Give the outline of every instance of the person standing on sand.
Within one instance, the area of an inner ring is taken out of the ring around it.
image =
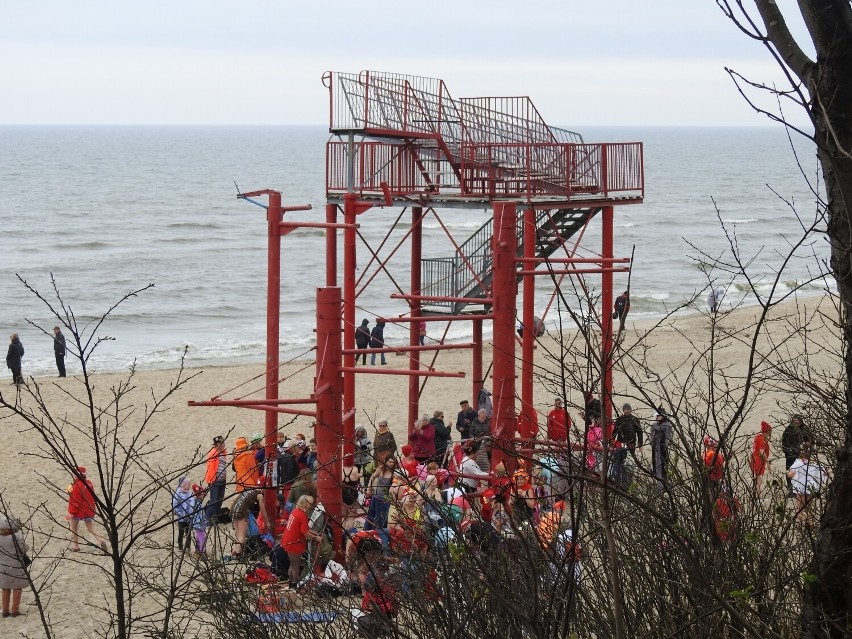
[[[755,436],[750,461],[750,467],[754,480],[754,493],[755,499],[759,497],[761,492],[763,479],[769,464],[770,448],[769,442],[772,428],[768,422],[762,420],[761,425],[761,431]]]
[[[94,530],[93,520],[96,513],[96,507],[93,483],[86,478],[86,467],[78,466],[75,473],[75,480],[68,490],[69,495],[67,520],[68,519],[72,538],[69,550],[77,553],[80,549],[80,538],[78,534],[79,522],[83,522],[88,532],[95,538],[98,547],[108,554],[108,548],[106,543]]]
[[[381,319],[377,319],[376,324],[372,330],[369,344],[371,348],[383,348],[385,344],[384,341],[384,334],[385,322]],[[381,365],[386,365],[386,361],[385,352],[380,353],[381,359]],[[370,364],[371,366],[375,365],[376,353],[371,353],[371,359]]]
[[[210,492],[208,504],[206,508],[206,515],[211,524],[218,523],[218,517],[221,512],[221,506],[225,496],[227,463],[227,454],[224,437],[217,436],[213,438],[213,444],[206,458],[206,471],[204,480]]]
[[[53,330],[54,334],[53,343],[56,363],[59,377],[66,377],[65,359],[66,353],[66,342],[59,326],[55,326]]]
[[[360,350],[364,350],[369,347],[371,338],[371,332],[369,328],[369,319],[363,319],[361,325],[356,329],[355,336],[356,347]],[[366,365],[367,353],[363,353],[359,355],[356,355],[355,361],[356,365],[360,355],[362,361],[362,365]]]
[[[0,588],[2,588],[2,617],[20,617],[19,607],[23,588],[28,586],[23,560],[29,548],[21,533],[17,531],[15,526],[5,517],[0,517]]]
[[[394,436],[389,430],[388,421],[385,419],[380,419],[377,424],[377,432],[374,438],[373,445],[373,454],[376,461],[377,465],[383,462],[389,457],[395,455],[397,451],[397,447]]]
[[[24,355],[24,348],[17,333],[10,334],[10,344],[7,352],[6,361],[7,367],[11,370],[14,384],[18,385],[24,382],[22,371],[22,359]]]
[[[782,435],[781,442],[782,448],[785,458],[785,470],[789,471],[792,465],[797,459],[801,450],[804,440],[813,441],[813,434],[807,429],[800,414],[793,414],[790,419],[790,423],[785,429]],[[788,476],[788,496],[793,497],[793,486],[790,478]]]

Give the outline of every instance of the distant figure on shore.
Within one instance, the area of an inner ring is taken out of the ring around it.
[[[66,341],[59,326],[55,326],[53,329],[54,335],[54,353],[59,377],[66,377],[65,359],[66,353]]]
[[[725,296],[725,289],[721,286],[714,289],[711,289],[707,297],[707,303],[710,313],[717,313],[720,309],[721,303]]]
[[[384,348],[384,334],[385,322],[381,319],[377,319],[374,327],[371,332],[370,345],[371,348]],[[381,352],[381,364],[386,366],[386,360],[385,353]],[[371,366],[375,365],[376,353],[371,353]]]
[[[368,319],[363,319],[360,326],[356,329],[355,336],[356,347],[360,350],[364,350],[368,348],[371,340],[371,333]],[[356,354],[355,363],[357,365],[359,357],[362,359],[362,365],[366,365],[367,353],[362,353],[357,355]]]
[[[419,345],[424,347],[425,343],[425,339],[427,332],[427,324],[424,320],[419,323]]]
[[[617,297],[614,303],[613,319],[618,319],[622,322],[626,319],[630,306],[629,295],[628,291],[624,291],[621,295]]]
[[[23,588],[28,587],[28,583],[22,561],[29,548],[22,534],[18,532],[17,527],[5,517],[0,516],[0,588],[2,588],[2,614],[4,618],[21,616],[19,609]]]
[[[23,383],[24,379],[22,373],[22,359],[24,355],[24,348],[17,333],[10,334],[10,343],[6,358],[7,367],[12,371],[13,383],[17,385]]]
[[[68,518],[72,538],[69,550],[77,553],[80,549],[80,538],[78,533],[79,523],[83,522],[87,530],[95,539],[98,546],[107,554],[108,547],[105,541],[95,532],[93,521],[96,511],[96,506],[93,483],[86,478],[86,467],[78,466],[75,470],[75,478],[73,484],[69,487]]]

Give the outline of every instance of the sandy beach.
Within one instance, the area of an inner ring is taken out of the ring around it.
[[[264,431],[262,411],[186,406],[189,400],[204,400],[221,395],[225,397],[259,396],[263,387],[263,364],[185,370],[193,378],[167,400],[145,429],[145,439],[151,439],[149,463],[174,472],[207,451],[214,435],[227,435],[230,450],[236,437]],[[68,532],[48,519],[45,510],[60,520],[66,511],[64,499],[47,488],[40,474],[60,487],[70,483],[70,476],[42,453],[45,443],[19,418],[0,411],[6,444],[0,469],[0,484],[10,512],[22,519],[43,503],[32,519],[32,526],[53,532],[53,539],[38,535],[34,542],[43,558],[35,560],[35,572],[68,549]],[[85,605],[102,603],[104,580],[96,565],[108,565],[109,559],[92,551],[85,554],[91,565],[76,564],[67,553],[54,577],[48,612],[60,638],[87,636],[95,622]],[[85,407],[71,398],[83,398],[84,388],[78,375],[80,362],[68,361],[69,378],[46,377],[34,379],[44,405],[59,425],[78,463],[88,467],[95,483],[101,483],[92,473],[95,463]],[[407,377],[364,374],[357,378],[357,423],[366,425],[370,433],[377,418],[387,418],[399,444],[405,443]],[[650,367],[659,371],[686,362],[710,337],[710,317],[696,312],[678,316],[656,329],[643,349]],[[122,413],[122,431],[133,432],[152,403],[152,396],[162,396],[178,378],[178,369],[136,372],[127,411]],[[421,414],[444,410],[449,421],[454,421],[460,400],[472,398],[470,374],[464,379],[430,378],[424,387],[420,403]],[[282,366],[281,396],[304,397],[312,391],[314,362],[298,361]],[[762,418],[782,425],[786,419],[778,391],[766,391],[756,399],[743,430],[756,431]],[[715,361],[732,374],[744,370],[749,340],[744,336],[728,340]],[[734,336],[755,320],[755,306],[735,310],[720,319],[720,329]],[[97,373],[92,377],[97,402],[106,407],[111,390],[127,378],[127,373]],[[452,350],[441,353],[434,368],[447,371],[470,371],[469,351]],[[811,312],[820,304],[828,314],[831,306],[822,298],[808,298],[777,307],[773,318]],[[304,433],[310,438],[310,418],[281,415],[279,425],[287,434]],[[557,367],[544,353],[557,351],[553,335],[547,335],[536,351],[536,365],[552,373]],[[541,416],[549,410],[553,397],[552,386],[540,378],[536,381],[535,402]],[[15,620],[13,629],[40,636],[38,613],[27,605],[27,617]],[[634,323],[628,319],[624,346],[645,335],[654,322]],[[635,400],[636,392],[628,392],[633,408],[643,419],[651,416],[652,408]],[[615,404],[620,406],[625,397],[626,379],[616,375]],[[790,332],[788,321],[778,321],[770,326],[770,335],[778,337]],[[19,398],[23,405],[38,412],[36,400],[24,390]],[[408,368],[405,357],[390,355],[388,368]],[[8,401],[14,397],[14,387],[4,378],[1,395]],[[832,341],[828,327],[816,326],[814,338]],[[582,390],[574,387],[569,394],[569,405],[582,403]],[[0,635],[11,636],[12,624],[4,620]],[[170,543],[171,530],[157,532],[162,543]],[[198,467],[192,477],[194,482],[202,479],[203,469]],[[776,438],[771,455],[776,459],[780,453]],[[830,356],[823,354],[821,362],[832,367]],[[32,594],[24,593],[24,603],[33,604]],[[242,384],[239,389],[226,395],[227,390]],[[576,422],[577,408],[569,409]],[[485,349],[486,367],[491,351]]]

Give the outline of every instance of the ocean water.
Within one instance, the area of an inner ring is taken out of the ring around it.
[[[153,283],[154,287],[119,305],[98,334],[116,338],[101,344],[90,362],[96,370],[122,370],[135,362],[142,368],[174,367],[186,346],[190,365],[262,361],[265,350],[266,230],[264,209],[236,199],[235,181],[243,191],[267,188],[282,190],[286,205],[311,204],[314,210],[290,216],[324,222],[324,146],[329,134],[323,127],[0,127],[0,328],[19,333],[26,349],[24,374],[54,373],[51,339],[29,323],[49,329],[56,323],[46,307],[18,281],[18,274],[55,304],[50,278],[52,273],[63,299],[82,323],[93,321],[127,293]],[[635,245],[631,315],[637,317],[660,314],[709,285],[697,248],[717,257],[731,252],[719,218],[735,236],[736,246],[766,289],[790,241],[801,233],[793,205],[807,222],[815,211],[814,198],[781,128],[582,128],[586,141],[643,141],[645,145],[646,203],[616,208],[615,255],[628,256]],[[281,350],[284,358],[309,356],[313,341],[315,287],[324,285],[324,231],[306,228],[283,238]],[[460,244],[491,216],[490,211],[442,211],[424,222],[424,256],[449,256],[451,248],[440,225],[444,223]],[[382,272],[358,300],[358,317],[404,313],[405,305],[388,297],[397,290],[391,278]],[[375,247],[402,209],[374,209],[359,218],[362,234]],[[809,277],[814,258],[827,256],[825,244],[817,241],[789,264],[782,288]],[[718,272],[719,283],[729,288],[725,303],[752,302],[743,283]],[[409,277],[405,244],[391,263],[391,276],[404,287]],[[795,144],[805,175],[816,178],[814,149],[799,141]],[[401,225],[382,250],[385,256],[410,227],[410,211],[404,212]],[[596,220],[585,235],[583,245],[599,251],[601,230]],[[546,306],[549,293],[540,277],[536,312]],[[453,325],[449,338],[468,338],[469,323]],[[406,330],[389,325],[387,340],[405,342]],[[359,269],[368,268],[368,252],[359,244]],[[617,274],[616,289],[626,285],[626,274]]]

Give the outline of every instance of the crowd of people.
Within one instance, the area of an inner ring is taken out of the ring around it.
[[[362,424],[355,427],[354,452],[343,459],[342,498],[347,510],[342,525],[347,543],[348,566],[334,565],[334,582],[358,583],[363,590],[365,608],[371,608],[371,589],[384,587],[358,563],[380,552],[383,560],[410,561],[412,555],[434,552],[469,533],[495,544],[524,530],[556,558],[573,557],[570,572],[579,581],[581,556],[571,530],[569,477],[580,472],[599,479],[605,476],[622,489],[630,486],[640,466],[647,476],[665,485],[671,471],[670,449],[674,427],[671,416],[658,407],[646,428],[627,402],[616,419],[604,425],[600,401],[589,394],[581,418],[589,423],[584,432],[575,429],[560,397],[555,399],[538,442],[524,450],[514,449],[516,467],[509,471],[503,463],[492,465],[491,415],[486,407],[475,411],[468,400],[461,401],[454,421],[438,410],[415,421],[405,444],[399,446],[386,419],[378,419],[372,438]],[[320,545],[330,541],[310,522],[318,499],[316,484],[316,445],[300,434],[290,438],[281,433],[274,465],[265,465],[260,435],[237,438],[229,454],[222,438],[216,437],[207,459],[206,490],[183,477],[174,498],[178,548],[188,550],[194,539],[196,553],[204,553],[205,527],[222,516],[226,472],[229,462],[237,495],[228,514],[235,532],[230,557],[267,558],[271,574],[295,590],[312,577]],[[825,480],[824,471],[810,455],[813,437],[796,414],[781,439],[785,457],[797,447],[795,456],[787,462],[790,489],[796,497],[797,519],[807,522],[809,501]],[[714,504],[712,527],[722,542],[734,536],[739,503],[726,483],[726,452],[718,440],[706,435],[698,462],[703,465],[709,499]],[[764,421],[753,442],[749,462],[757,496],[769,465],[772,426]],[[277,512],[267,513],[263,498],[262,485],[279,486]],[[647,442],[651,449],[651,463],[645,468],[637,452]],[[305,565],[302,558],[311,541],[317,547],[310,565]],[[366,610],[361,623],[372,623],[370,610]],[[606,468],[602,451],[609,450]],[[272,476],[263,478],[264,467]]]

